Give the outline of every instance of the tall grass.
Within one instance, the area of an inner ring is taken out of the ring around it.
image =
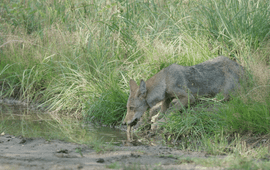
[[[195,138],[201,138],[207,135],[218,135],[222,133],[249,132],[260,134],[268,133],[269,107],[269,96],[259,97],[269,92],[269,58],[267,45],[269,41],[269,34],[270,2],[266,1],[205,0],[199,1],[194,0],[184,1],[180,0],[166,1],[119,0],[103,1],[90,0],[46,1],[23,0],[11,1],[3,0],[0,4],[0,69],[1,97],[12,97],[29,102],[38,103],[45,108],[80,119],[82,118],[108,125],[116,125],[120,123],[126,111],[126,103],[129,91],[128,82],[131,78],[136,80],[147,79],[168,65],[175,63],[187,66],[197,64],[220,55],[225,55],[245,66],[253,78],[250,89],[245,91],[240,95],[245,96],[251,91],[253,96],[247,102],[245,97],[233,100],[224,106],[224,110],[216,114],[201,111],[197,114],[189,114],[184,119],[175,115],[170,119],[174,120],[167,127],[167,132],[176,132],[175,136],[188,135],[191,130]],[[256,74],[256,70],[260,70],[265,74]],[[264,90],[251,90],[259,88],[264,86]]]
[[[265,1],[241,1],[227,0],[222,2],[214,1],[207,1],[199,7],[199,9],[202,15],[197,15],[201,17],[197,19],[200,20],[199,25],[210,33],[211,38],[218,39],[222,44],[224,46],[228,48],[227,50],[238,50],[238,54],[240,52],[239,49],[232,49],[236,47],[239,48],[239,44],[243,43],[247,44],[254,49],[258,48],[261,42],[266,41],[269,37],[269,29],[266,28],[269,26],[269,18],[266,16],[269,16],[269,4],[265,3]]]

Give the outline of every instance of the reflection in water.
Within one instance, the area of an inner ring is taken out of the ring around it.
[[[126,133],[125,131],[121,131],[121,130],[108,127],[96,126],[92,126],[89,128],[91,132],[92,133],[98,138],[103,140],[101,141],[110,142],[119,142],[123,140],[126,140]]]
[[[5,120],[6,123],[9,122],[15,126],[19,126],[23,122],[29,124],[29,126],[32,126],[36,128],[35,130],[40,130],[39,134],[50,133],[50,130],[46,129],[48,120],[49,121],[53,121],[52,117],[48,113],[32,109],[28,109],[26,106],[20,105],[11,105],[0,103],[0,120]],[[98,126],[94,126],[90,124],[88,124],[84,126],[87,131],[88,131],[90,135],[97,139],[101,139],[101,141],[108,142],[121,142],[122,140],[126,140],[126,132],[118,129],[114,129],[109,127]],[[11,131],[11,133],[17,133],[12,131]],[[17,134],[12,134],[15,135]]]
[[[23,117],[25,119],[35,120],[37,119],[37,115],[42,112],[36,110],[31,110],[24,106],[20,105],[9,105],[0,103],[0,110],[1,118],[14,119],[19,119]],[[44,115],[46,115],[45,113]],[[48,114],[47,115],[48,117]]]

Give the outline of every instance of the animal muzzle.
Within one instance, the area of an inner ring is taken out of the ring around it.
[[[124,121],[121,123],[124,125],[128,125],[133,126],[137,124],[138,120],[139,119],[135,118],[130,121],[126,121],[128,122]]]

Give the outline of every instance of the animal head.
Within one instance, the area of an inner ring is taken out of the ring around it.
[[[149,106],[146,100],[147,92],[146,87],[146,83],[142,80],[141,79],[140,86],[137,85],[135,81],[131,79],[130,82],[130,93],[129,98],[127,104],[127,113],[124,121],[123,124],[131,125],[132,126],[136,125],[137,122],[143,114],[148,108]]]

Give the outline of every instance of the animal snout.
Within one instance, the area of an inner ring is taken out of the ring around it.
[[[137,121],[138,123],[138,118],[134,118],[133,120],[129,121],[125,122],[127,121],[123,121],[122,124],[123,125],[128,125],[132,126],[136,125]]]
[[[129,121],[129,125],[133,126],[137,124],[138,120],[138,118],[133,119],[130,123]]]

